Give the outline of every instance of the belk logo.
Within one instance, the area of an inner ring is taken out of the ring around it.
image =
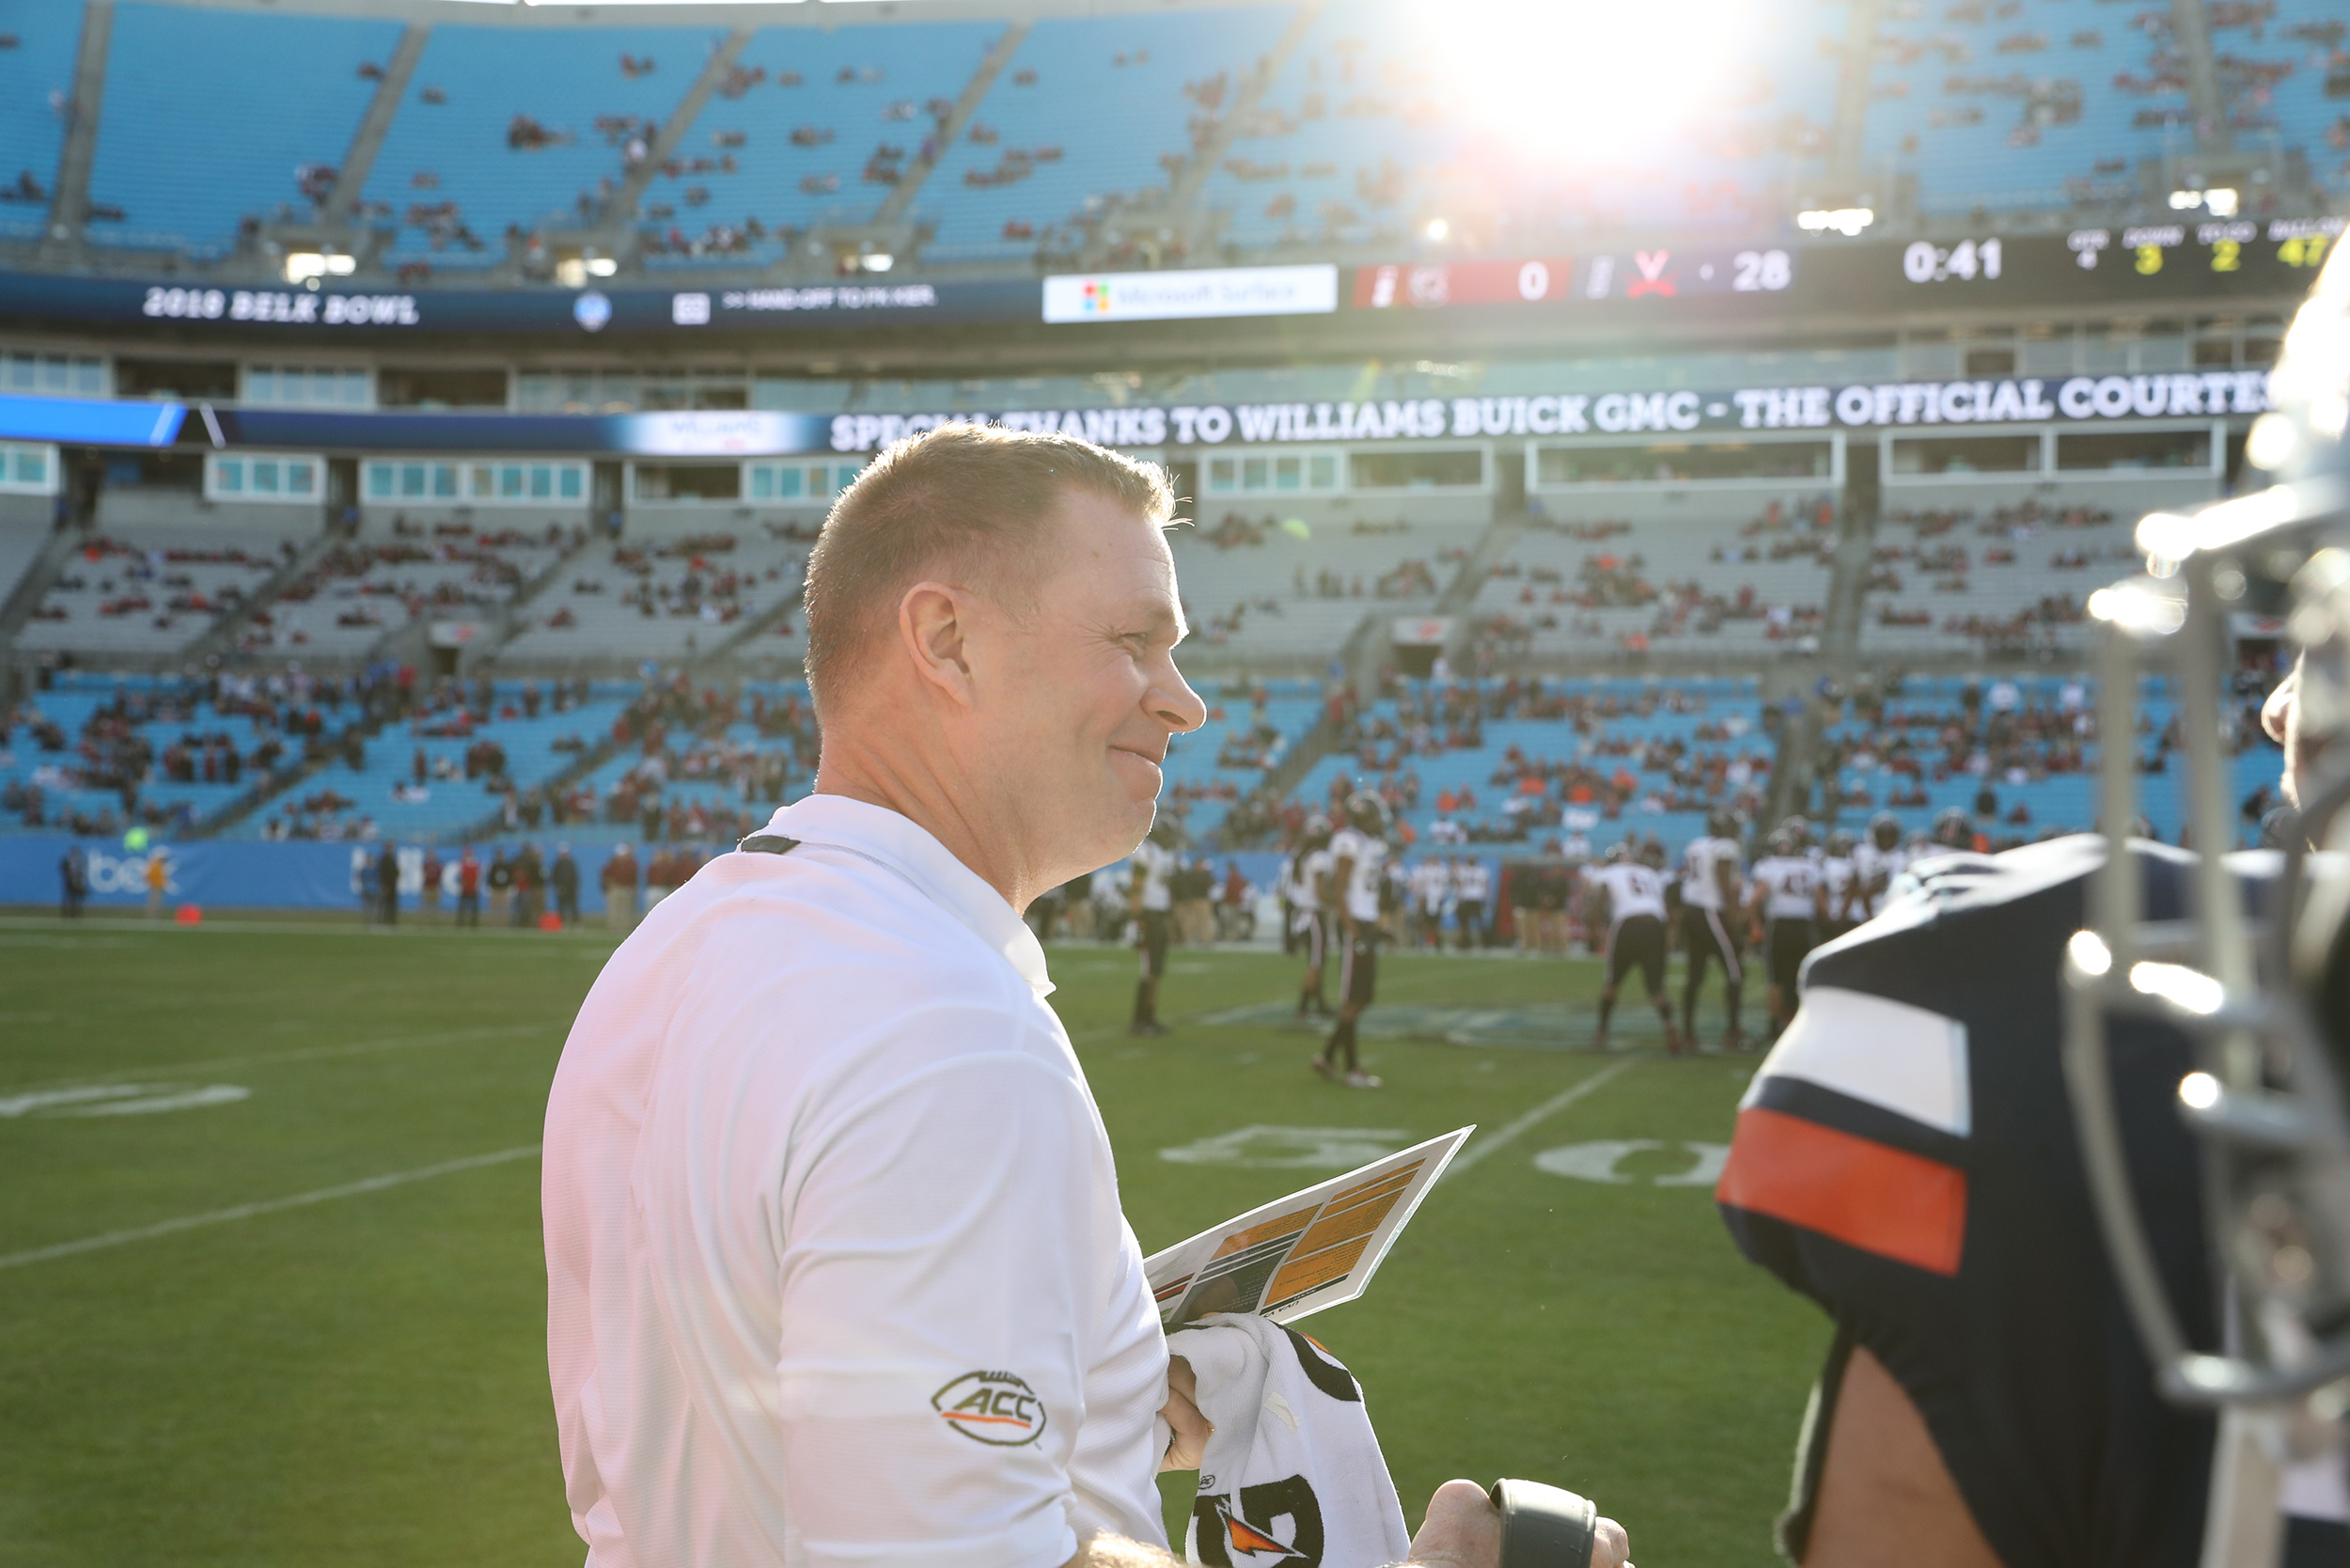
[[[1047,1425],[1047,1414],[1041,1400],[1024,1380],[1007,1371],[981,1371],[965,1373],[947,1384],[932,1396],[932,1406],[952,1428],[974,1440],[996,1446],[1022,1446],[1037,1440]]]

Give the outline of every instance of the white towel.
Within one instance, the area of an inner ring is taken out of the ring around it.
[[[1186,1357],[1197,1376],[1198,1404],[1214,1429],[1207,1443],[1184,1552],[1189,1561],[1217,1568],[1377,1568],[1407,1558],[1410,1539],[1398,1497],[1367,1414],[1360,1388],[1347,1369],[1304,1335],[1259,1316],[1218,1313],[1167,1337],[1168,1353]]]

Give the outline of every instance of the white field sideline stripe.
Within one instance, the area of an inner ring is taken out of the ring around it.
[[[80,1084],[167,1077],[173,1074],[250,1066],[352,1057],[396,1050],[452,1044],[556,1029],[557,1025],[534,1023],[477,1027],[333,1045],[314,1046],[189,1062],[162,1062],[98,1074],[17,1084],[0,1084],[0,1091],[39,1088],[62,1084]]]
[[[1511,1121],[1485,1139],[1474,1140],[1451,1163],[1439,1180],[1449,1180],[1479,1163],[1543,1121],[1587,1096],[1634,1067],[1637,1058],[1625,1058],[1605,1067]]]
[[[538,1156],[541,1146],[534,1144],[441,1163],[411,1170],[385,1174],[334,1187],[167,1220],[159,1223],[0,1256],[0,1270],[161,1237],[199,1228],[379,1191],[434,1177]]]

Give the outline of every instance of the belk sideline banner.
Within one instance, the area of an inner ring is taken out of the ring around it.
[[[62,896],[61,861],[70,850],[82,855],[91,907],[145,905],[149,860],[160,858],[165,869],[164,904],[227,908],[358,909],[362,864],[379,857],[383,844],[347,841],[200,840],[155,844],[141,853],[127,852],[117,840],[42,835],[0,835],[0,904],[58,906]],[[578,844],[572,854],[581,872],[580,905],[593,914],[603,909],[601,874],[612,844]],[[417,908],[425,852],[420,846],[396,845],[404,909]],[[456,894],[454,870],[461,849],[451,844],[436,851],[444,865],[442,909],[453,910]],[[485,870],[494,848],[517,849],[523,839],[483,841],[474,846]],[[529,839],[550,864],[559,837],[542,833]],[[652,853],[672,846],[635,844],[640,877]]]

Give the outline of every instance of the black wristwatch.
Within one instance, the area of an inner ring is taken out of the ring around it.
[[[1506,1478],[1495,1482],[1488,1493],[1503,1517],[1499,1568],[1589,1568],[1594,1544],[1596,1511],[1590,1500],[1559,1488],[1528,1481]]]

